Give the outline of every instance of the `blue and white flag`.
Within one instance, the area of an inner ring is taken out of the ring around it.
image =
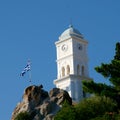
[[[29,60],[26,66],[21,73],[20,76],[24,76],[26,72],[30,71],[31,67],[31,64]]]

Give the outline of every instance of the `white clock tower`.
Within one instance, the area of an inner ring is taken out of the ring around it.
[[[92,78],[89,78],[88,62],[87,49],[88,42],[87,42],[79,31],[72,26],[71,26],[61,34],[58,41],[56,42],[55,43],[57,51],[57,61],[56,59],[57,65],[57,78],[58,79],[54,80],[54,84],[55,84],[57,88],[63,89],[67,91],[71,97],[73,101],[78,102],[85,97],[86,97],[89,95],[85,93],[82,88],[82,80],[89,80]]]

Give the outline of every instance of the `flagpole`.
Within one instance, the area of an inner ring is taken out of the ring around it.
[[[29,82],[31,86],[32,83],[32,78],[31,69],[29,72]]]
[[[32,79],[31,66],[31,61],[29,59],[28,62],[30,66],[30,70],[28,71],[29,73],[29,82],[31,86],[32,84]]]

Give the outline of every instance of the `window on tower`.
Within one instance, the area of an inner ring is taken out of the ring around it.
[[[65,76],[65,69],[66,68],[62,67],[62,77]]]
[[[77,75],[80,75],[80,65],[77,65]]]
[[[71,74],[70,73],[70,67],[71,66],[67,65],[67,75]]]

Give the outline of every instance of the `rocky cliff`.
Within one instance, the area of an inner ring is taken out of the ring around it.
[[[30,86],[25,89],[22,101],[19,103],[17,105],[14,111],[13,111],[11,120],[14,120],[17,115],[21,112],[26,112],[30,113],[30,116],[31,114],[33,120],[53,120],[55,115],[60,109],[62,105],[62,103],[66,100],[70,103],[68,104],[72,104],[72,100],[67,92],[58,88],[54,88],[48,92],[44,90],[42,85],[38,86],[32,85],[34,86]]]

